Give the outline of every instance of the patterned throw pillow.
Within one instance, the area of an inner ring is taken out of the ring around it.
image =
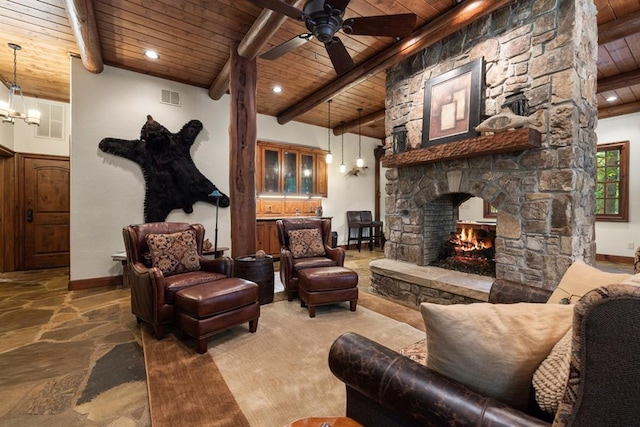
[[[325,254],[324,246],[320,232],[320,230],[316,228],[308,229],[291,230],[287,233],[289,234],[290,248],[293,258],[302,258],[324,256]]]
[[[191,230],[170,234],[149,234],[144,237],[149,247],[153,267],[159,268],[165,276],[191,271],[195,271],[200,269],[199,259],[197,249],[196,236],[195,231]]]
[[[542,410],[551,414],[555,414],[565,391],[569,375],[571,351],[571,342],[573,331],[571,327],[564,336],[556,344],[550,353],[540,365],[534,374],[533,379],[533,385],[535,392],[535,398],[539,406]]]

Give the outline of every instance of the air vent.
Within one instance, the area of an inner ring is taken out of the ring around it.
[[[162,89],[161,92],[161,103],[176,106],[180,106],[180,93],[178,92]]]

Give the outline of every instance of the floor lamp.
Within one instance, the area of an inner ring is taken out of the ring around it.
[[[222,195],[217,189],[210,193],[210,196],[215,197],[216,197],[216,208],[215,225],[214,246],[214,257],[217,258],[218,256],[217,248],[218,238],[218,219],[219,203],[219,199]]]

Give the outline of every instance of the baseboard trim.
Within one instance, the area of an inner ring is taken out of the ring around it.
[[[633,257],[620,256],[614,255],[600,254],[596,254],[596,261],[604,261],[618,263],[622,263],[626,264],[633,265],[634,261]]]
[[[110,276],[106,277],[94,278],[75,280],[70,280],[68,286],[68,290],[72,291],[77,290],[92,289],[96,288],[109,287],[118,287],[123,285],[123,279],[122,275],[118,276]]]

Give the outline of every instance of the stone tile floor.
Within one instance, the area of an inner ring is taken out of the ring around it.
[[[0,426],[150,426],[145,370],[139,329],[129,307],[129,290],[108,288],[68,292],[68,268],[7,273],[0,274]]]

